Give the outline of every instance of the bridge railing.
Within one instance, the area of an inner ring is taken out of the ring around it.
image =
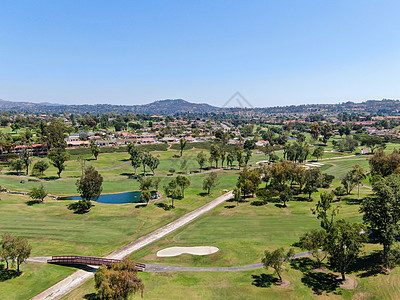
[[[51,256],[53,257],[46,262],[50,263],[69,264],[97,265],[105,265],[109,266],[114,263],[121,262],[121,260],[98,257],[78,256]],[[143,271],[144,267],[145,269],[145,264],[137,263],[135,264],[139,271]]]

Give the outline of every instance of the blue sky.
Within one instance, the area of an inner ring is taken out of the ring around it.
[[[313,103],[332,103],[387,98],[400,99],[399,71],[400,67],[400,1],[366,0],[220,1],[84,1],[0,0],[0,99],[17,101],[50,102],[73,104],[91,103],[136,104],[148,103],[155,100],[180,98],[195,102],[204,102],[221,106],[237,90],[255,106],[268,106]]]

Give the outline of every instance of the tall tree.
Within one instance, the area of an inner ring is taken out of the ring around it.
[[[182,138],[181,138],[179,142],[180,151],[180,155],[182,158],[184,148],[186,147],[187,141]]]
[[[80,193],[82,199],[88,201],[93,200],[97,200],[102,192],[102,188],[103,178],[93,166],[87,167],[83,176],[79,179],[78,179],[76,183],[78,192]]]
[[[128,300],[132,294],[140,293],[143,296],[144,285],[141,280],[137,275],[138,271],[134,262],[127,257],[120,262],[112,264],[110,268],[102,266],[97,270],[94,277],[95,279],[95,288],[100,299],[121,299]]]
[[[177,185],[181,188],[182,197],[184,197],[184,193],[185,189],[189,187],[190,185],[190,181],[186,176],[178,175],[176,178]]]
[[[130,144],[128,144],[128,153],[130,154],[130,158],[131,164],[134,169],[134,174],[136,177],[137,173],[137,168],[139,168],[140,167],[142,163],[142,159],[143,153],[132,143]]]
[[[33,187],[29,195],[33,200],[37,200],[43,203],[44,199],[47,195],[48,193],[44,187],[42,183],[39,187]]]
[[[354,262],[360,253],[365,239],[364,228],[362,224],[352,223],[347,222],[344,220],[337,220],[328,234],[326,240],[326,249],[329,255],[329,260],[332,266],[340,272],[344,282],[345,278],[345,274],[347,271],[350,264]]]
[[[279,282],[282,282],[282,277],[281,275],[284,269],[283,267],[285,263],[289,261],[293,258],[294,254],[294,250],[292,249],[291,249],[287,252],[285,252],[284,248],[278,248],[277,250],[271,251],[265,250],[264,255],[261,262],[267,270],[270,266],[273,270],[274,268],[275,273],[279,278]]]
[[[202,170],[206,162],[207,156],[206,158],[206,154],[202,153],[204,152],[202,151],[199,153],[198,154],[196,158],[196,162],[197,161],[200,167],[200,171]]]
[[[51,161],[52,165],[58,169],[57,173],[58,176],[60,179],[62,171],[65,169],[65,162],[68,160],[69,156],[65,149],[61,148],[55,148],[51,150],[48,156],[48,157]]]
[[[31,164],[32,163],[31,154],[28,148],[23,148],[20,153],[19,155],[20,159],[22,162],[26,170],[26,175],[30,174],[29,173],[29,167]]]
[[[172,179],[168,184],[164,186],[164,191],[167,197],[171,198],[171,208],[174,208],[174,200],[182,198],[182,191],[180,187],[178,186],[177,181],[176,179]]]
[[[334,222],[334,218],[337,214],[338,212],[338,208],[333,206],[332,204],[334,199],[333,194],[332,192],[322,192],[320,195],[320,199],[317,203],[315,209],[312,209],[313,214],[314,214],[318,217],[316,218],[321,220],[321,227],[327,231],[328,232],[330,231],[333,226]]]
[[[325,230],[320,230],[314,229],[309,232],[305,233],[302,237],[301,235],[299,243],[301,249],[309,251],[309,252],[317,261],[318,266],[319,268],[322,264],[323,260],[326,258],[327,254],[323,249],[324,249],[326,241],[326,236],[327,234]]]
[[[21,237],[15,237],[14,241],[15,261],[17,265],[17,272],[20,273],[20,266],[30,255],[32,247],[31,246],[25,238]]]
[[[358,187],[358,200],[360,197],[360,186],[362,182],[362,180],[366,178],[366,176],[363,169],[360,165],[356,164],[357,165],[354,165],[351,171],[353,180],[357,185]]]
[[[145,189],[141,191],[140,200],[141,201],[146,203],[146,207],[151,199],[151,192],[147,189]]]
[[[213,173],[209,173],[204,179],[203,182],[203,190],[206,190],[208,195],[210,192],[212,188],[217,186],[218,184],[218,177],[216,173],[215,172],[211,172]]]
[[[90,146],[91,152],[95,159],[96,161],[100,152],[100,149],[98,145],[96,144],[94,140],[91,140],[90,142]]]
[[[369,225],[378,239],[383,246],[383,257],[387,267],[392,246],[396,240],[396,238],[400,233],[400,175],[395,174],[375,181],[373,184],[374,197],[365,198],[362,203],[360,211],[364,213],[363,218],[364,222]]]
[[[47,162],[43,160],[39,160],[34,164],[32,169],[36,176],[43,176],[45,171],[49,168],[49,166]]]
[[[68,128],[64,122],[58,121],[52,121],[49,125],[45,127],[45,134],[44,138],[45,142],[49,145],[50,148],[60,148],[65,149],[67,145],[64,139],[65,138],[65,134],[68,132]]]

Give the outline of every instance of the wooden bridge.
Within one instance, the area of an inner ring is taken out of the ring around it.
[[[47,263],[59,264],[68,265],[92,265],[99,266],[104,265],[109,266],[114,263],[121,262],[121,260],[116,259],[112,259],[100,257],[77,256],[52,256],[52,258],[47,260]],[[143,271],[145,267],[145,264],[137,263],[136,262],[136,267],[139,271]]]

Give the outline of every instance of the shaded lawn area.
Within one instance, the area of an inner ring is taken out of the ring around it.
[[[27,262],[21,265],[22,276],[17,277],[0,282],[0,294],[2,300],[6,300],[10,299],[21,300],[29,299],[58,282],[67,276],[73,273],[76,269],[72,268],[48,264]]]

